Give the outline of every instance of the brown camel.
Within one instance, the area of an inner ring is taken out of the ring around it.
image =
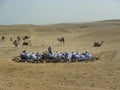
[[[59,44],[64,44],[65,42],[65,41],[64,37],[61,37],[56,39],[61,43]]]
[[[26,40],[27,40],[31,37],[29,36],[25,36],[21,39]]]
[[[31,45],[30,42],[32,41],[28,40],[30,41],[24,41],[22,45],[25,46]]]
[[[100,41],[102,42],[94,42],[93,48],[94,47],[99,47],[103,45],[104,41]]]

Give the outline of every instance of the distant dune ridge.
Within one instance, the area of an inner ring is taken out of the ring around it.
[[[119,78],[120,72],[120,20],[107,20],[103,21],[100,21],[88,23],[68,23],[49,25],[31,25],[33,24],[25,25],[0,25],[0,36],[6,36],[5,40],[1,41],[0,42],[0,90],[120,90],[120,76]],[[16,55],[19,55],[22,50],[26,50],[29,52],[41,52],[46,51],[49,46],[51,46],[54,53],[55,52],[65,52],[65,51],[69,52],[74,51],[74,52],[79,51],[80,53],[84,52],[88,50],[94,55],[99,56],[100,60],[94,62],[90,62],[84,63],[86,62],[65,63],[61,63],[53,64],[55,63],[38,64],[22,63],[18,63],[11,61],[11,58]],[[22,40],[19,45],[17,49],[10,40],[11,36],[13,40],[18,36],[27,36],[25,35],[30,36],[31,46],[22,46]],[[64,36],[65,40],[65,45],[60,45],[60,44],[57,39],[58,38],[62,36]],[[100,47],[93,47],[94,42],[101,42],[99,41],[104,41],[103,45]]]

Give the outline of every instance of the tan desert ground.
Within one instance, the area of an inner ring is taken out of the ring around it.
[[[0,41],[0,90],[120,90],[120,20],[104,20],[106,21],[102,21],[87,23],[78,23],[70,24],[62,23],[64,24],[46,25],[0,25],[0,36],[5,35],[6,39],[2,41]],[[13,56],[18,55],[24,50],[27,50],[27,52],[40,52],[40,53],[47,50],[48,46],[51,46],[53,52],[65,52],[65,51],[69,52],[74,51],[74,52],[78,51],[81,53],[86,51],[87,49],[92,54],[99,57],[99,60],[97,60],[93,62],[89,61],[90,62],[83,62],[61,63],[20,63],[12,61],[11,60]],[[15,40],[17,36],[23,36],[27,35],[30,36],[31,44],[31,46],[22,46],[22,40],[21,42],[17,49],[10,40],[10,36],[11,37]],[[56,39],[61,36],[65,36],[65,45],[60,45],[60,43]],[[93,47],[93,43],[96,41],[104,41],[103,45],[100,47]]]

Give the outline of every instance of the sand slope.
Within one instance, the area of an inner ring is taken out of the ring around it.
[[[38,25],[13,25],[7,26],[1,25],[0,28],[0,36],[4,35],[6,36],[6,40],[4,41],[0,41],[0,90],[120,90],[120,51],[120,20],[110,20],[106,21],[102,21],[90,23],[72,24],[66,24],[46,25],[42,26]],[[100,60],[94,62],[90,62],[84,63],[86,62],[64,63],[48,63],[44,64],[40,63],[39,64],[25,63],[18,63],[11,61],[11,58],[16,55],[18,55],[21,51],[25,49],[29,52],[42,52],[46,50],[47,50],[48,46],[51,46],[54,52],[59,51],[59,52],[63,52],[68,51],[68,52],[75,51],[83,52],[88,49],[91,53],[100,57]],[[11,36],[14,40],[18,35],[21,36],[28,35],[32,38],[30,38],[32,46],[22,46],[22,41],[18,48],[15,48],[13,44],[9,41]],[[94,42],[95,41],[104,41],[104,43],[101,47],[97,48],[93,48],[92,46]],[[64,36],[66,41],[64,45],[60,45],[56,38],[61,37],[59,36]]]

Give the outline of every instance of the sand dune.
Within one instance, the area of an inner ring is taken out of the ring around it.
[[[67,24],[45,25],[0,25],[0,36],[4,35],[6,37],[5,41],[0,41],[0,90],[120,90],[120,51],[120,20],[105,20],[107,21],[102,21],[90,23],[85,23]],[[51,46],[54,52],[59,51],[57,52],[62,52],[69,51],[67,52],[75,51],[84,52],[85,50],[89,50],[92,54],[98,56],[100,59],[94,62],[85,62],[65,63],[48,63],[44,64],[40,63],[39,64],[25,63],[18,63],[11,61],[11,58],[16,55],[19,55],[20,52],[25,49],[29,52],[42,52],[47,50],[48,46]],[[17,49],[15,47],[10,40],[10,36],[14,39],[18,36],[24,36],[26,35],[30,36],[31,44],[33,45],[29,46],[22,46],[22,41]],[[104,43],[101,47],[97,48],[92,47],[95,41],[104,41]],[[65,40],[65,45],[60,45],[56,38],[61,37],[59,36],[64,36],[66,41]]]

